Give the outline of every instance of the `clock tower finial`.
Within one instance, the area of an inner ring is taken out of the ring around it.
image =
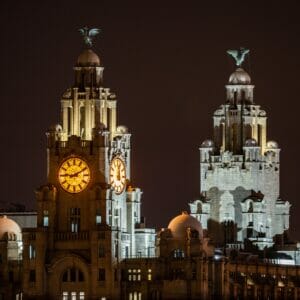
[[[93,28],[89,29],[86,25],[85,27],[79,29],[80,34],[83,36],[83,40],[85,45],[87,48],[91,48],[93,45],[93,41],[94,37],[98,35],[101,31],[99,28]]]

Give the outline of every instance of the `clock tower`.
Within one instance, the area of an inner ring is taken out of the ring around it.
[[[267,114],[260,105],[254,102],[254,86],[251,82],[251,77],[242,67],[245,55],[249,53],[249,49],[241,48],[237,50],[228,50],[228,54],[234,57],[236,64],[236,70],[230,75],[226,89],[226,101],[213,113],[213,120],[214,134],[213,139],[205,140],[200,147],[200,198],[190,203],[191,215],[195,217],[201,222],[204,229],[208,231],[216,246],[224,246],[237,249],[242,248],[250,242],[261,250],[267,247],[272,247],[274,243],[273,238],[284,234],[289,228],[290,203],[280,197],[280,149],[278,143],[267,138]]]
[[[131,135],[126,127],[117,125],[117,99],[115,94],[103,86],[103,69],[99,57],[92,49],[91,39],[97,30],[84,28],[82,32],[84,36],[86,47],[80,55],[74,68],[75,78],[74,85],[65,91],[61,99],[61,116],[62,124],[50,127],[47,133],[47,183],[36,190],[37,210],[37,228],[26,230],[23,234],[24,247],[23,256],[24,268],[23,285],[25,298],[58,299],[119,299],[120,277],[118,265],[122,258],[154,256],[155,230],[146,228],[140,211],[142,190],[132,187],[130,169]]]

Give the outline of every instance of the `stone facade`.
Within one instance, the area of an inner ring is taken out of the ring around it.
[[[249,239],[261,249],[273,245],[273,236],[283,234],[289,227],[289,212],[290,206],[289,202],[280,199],[279,188],[280,158],[280,149],[277,143],[273,141],[267,141],[267,116],[265,111],[258,105],[254,103],[253,94],[254,85],[251,84],[250,76],[240,67],[229,77],[229,83],[225,86],[227,99],[213,115],[214,136],[212,140],[205,140],[200,147],[200,198],[190,203],[191,214],[201,222],[204,229],[208,230],[216,245],[243,244],[245,239]]]

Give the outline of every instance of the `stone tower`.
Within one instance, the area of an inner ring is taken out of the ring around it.
[[[36,190],[37,208],[37,228],[24,231],[23,238],[24,243],[23,260],[24,275],[23,279],[24,299],[34,298],[49,299],[117,299],[119,295],[120,276],[118,264],[124,257],[137,257],[154,256],[155,234],[154,229],[147,229],[140,214],[142,190],[132,187],[130,172],[131,154],[130,134],[125,126],[117,126],[117,104],[116,95],[103,86],[103,70],[99,56],[88,46],[79,56],[74,68],[75,76],[75,84],[62,95],[61,103],[62,125],[51,126],[47,134],[47,183]]]
[[[272,245],[274,236],[282,233],[289,228],[289,215],[290,203],[279,198],[280,150],[278,144],[274,141],[267,141],[267,114],[260,106],[254,102],[253,94],[254,86],[248,73],[238,63],[236,70],[230,75],[228,84],[226,86],[226,102],[219,107],[214,113],[213,118],[214,134],[213,139],[204,141],[200,147],[200,199],[190,203],[191,214],[201,222],[204,229],[208,230],[216,245],[231,245],[237,247],[242,246],[245,239],[250,240],[261,249]]]

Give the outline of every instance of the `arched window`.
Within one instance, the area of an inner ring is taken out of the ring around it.
[[[84,280],[84,275],[82,271],[78,269],[74,268],[69,268],[63,273],[62,277],[62,281],[65,282],[83,282]]]
[[[130,292],[129,295],[129,300],[141,300],[142,298],[142,293],[137,291],[133,291],[135,292]]]
[[[252,128],[250,124],[246,124],[244,127],[244,140],[251,139],[252,137]]]
[[[202,213],[202,204],[199,202],[198,201],[197,208],[197,213],[200,214]]]
[[[175,249],[173,252],[173,257],[176,258],[183,258],[185,257],[184,252],[182,249]]]

